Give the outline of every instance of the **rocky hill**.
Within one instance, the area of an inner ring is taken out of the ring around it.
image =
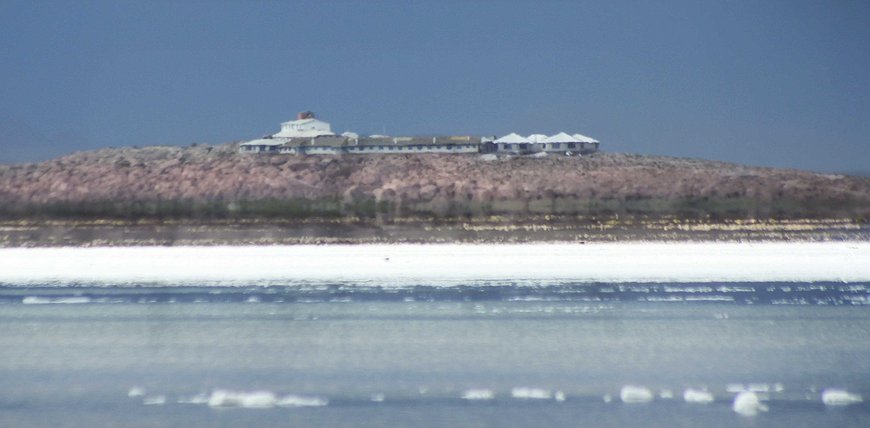
[[[76,153],[36,164],[0,165],[0,216],[7,218],[185,218],[204,219],[293,218],[374,218],[398,220],[405,218],[479,218],[497,216],[519,217],[545,215],[583,217],[624,216],[730,219],[763,218],[870,218],[870,178],[812,173],[804,171],[751,167],[714,161],[609,153],[583,157],[509,157],[489,155],[355,155],[333,156],[241,155],[234,144],[216,146],[113,148]]]

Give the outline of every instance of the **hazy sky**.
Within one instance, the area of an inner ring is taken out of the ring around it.
[[[505,1],[349,2],[187,1],[0,1],[0,163],[40,160],[77,150],[111,146],[229,142],[277,132],[279,124],[302,110],[313,110],[337,132],[484,135],[578,132],[600,139],[604,150],[717,159],[759,165],[805,168],[823,171],[870,171],[870,1],[673,1],[657,2]]]

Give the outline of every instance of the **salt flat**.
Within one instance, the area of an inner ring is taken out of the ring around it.
[[[243,285],[277,283],[361,282],[379,284],[421,284],[444,285],[483,281],[666,282],[846,281],[851,282],[870,281],[870,242],[738,243],[731,242],[669,243],[629,242],[631,243],[478,245],[472,244],[288,246],[30,248],[0,248],[0,283],[8,285],[59,285],[80,284]]]

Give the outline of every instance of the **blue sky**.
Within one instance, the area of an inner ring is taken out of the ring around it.
[[[349,2],[189,1],[0,1],[0,163],[40,160],[79,150],[111,146],[212,143],[249,139],[278,131],[278,124],[302,110],[313,110],[338,132],[487,135],[578,132],[600,139],[604,150],[714,159],[758,165],[832,171],[870,171],[870,48],[870,1],[678,1],[656,2],[507,1]]]

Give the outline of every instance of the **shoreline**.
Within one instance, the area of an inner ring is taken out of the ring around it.
[[[574,218],[544,216],[524,219],[492,218],[484,220],[443,220],[411,219],[390,222],[317,219],[305,221],[193,221],[189,220],[163,221],[128,221],[106,220],[84,221],[0,221],[0,248],[43,247],[214,246],[291,245],[434,244],[459,243],[474,244],[634,242],[807,242],[870,241],[870,225],[846,219],[693,221],[672,219],[587,219],[580,222]]]

